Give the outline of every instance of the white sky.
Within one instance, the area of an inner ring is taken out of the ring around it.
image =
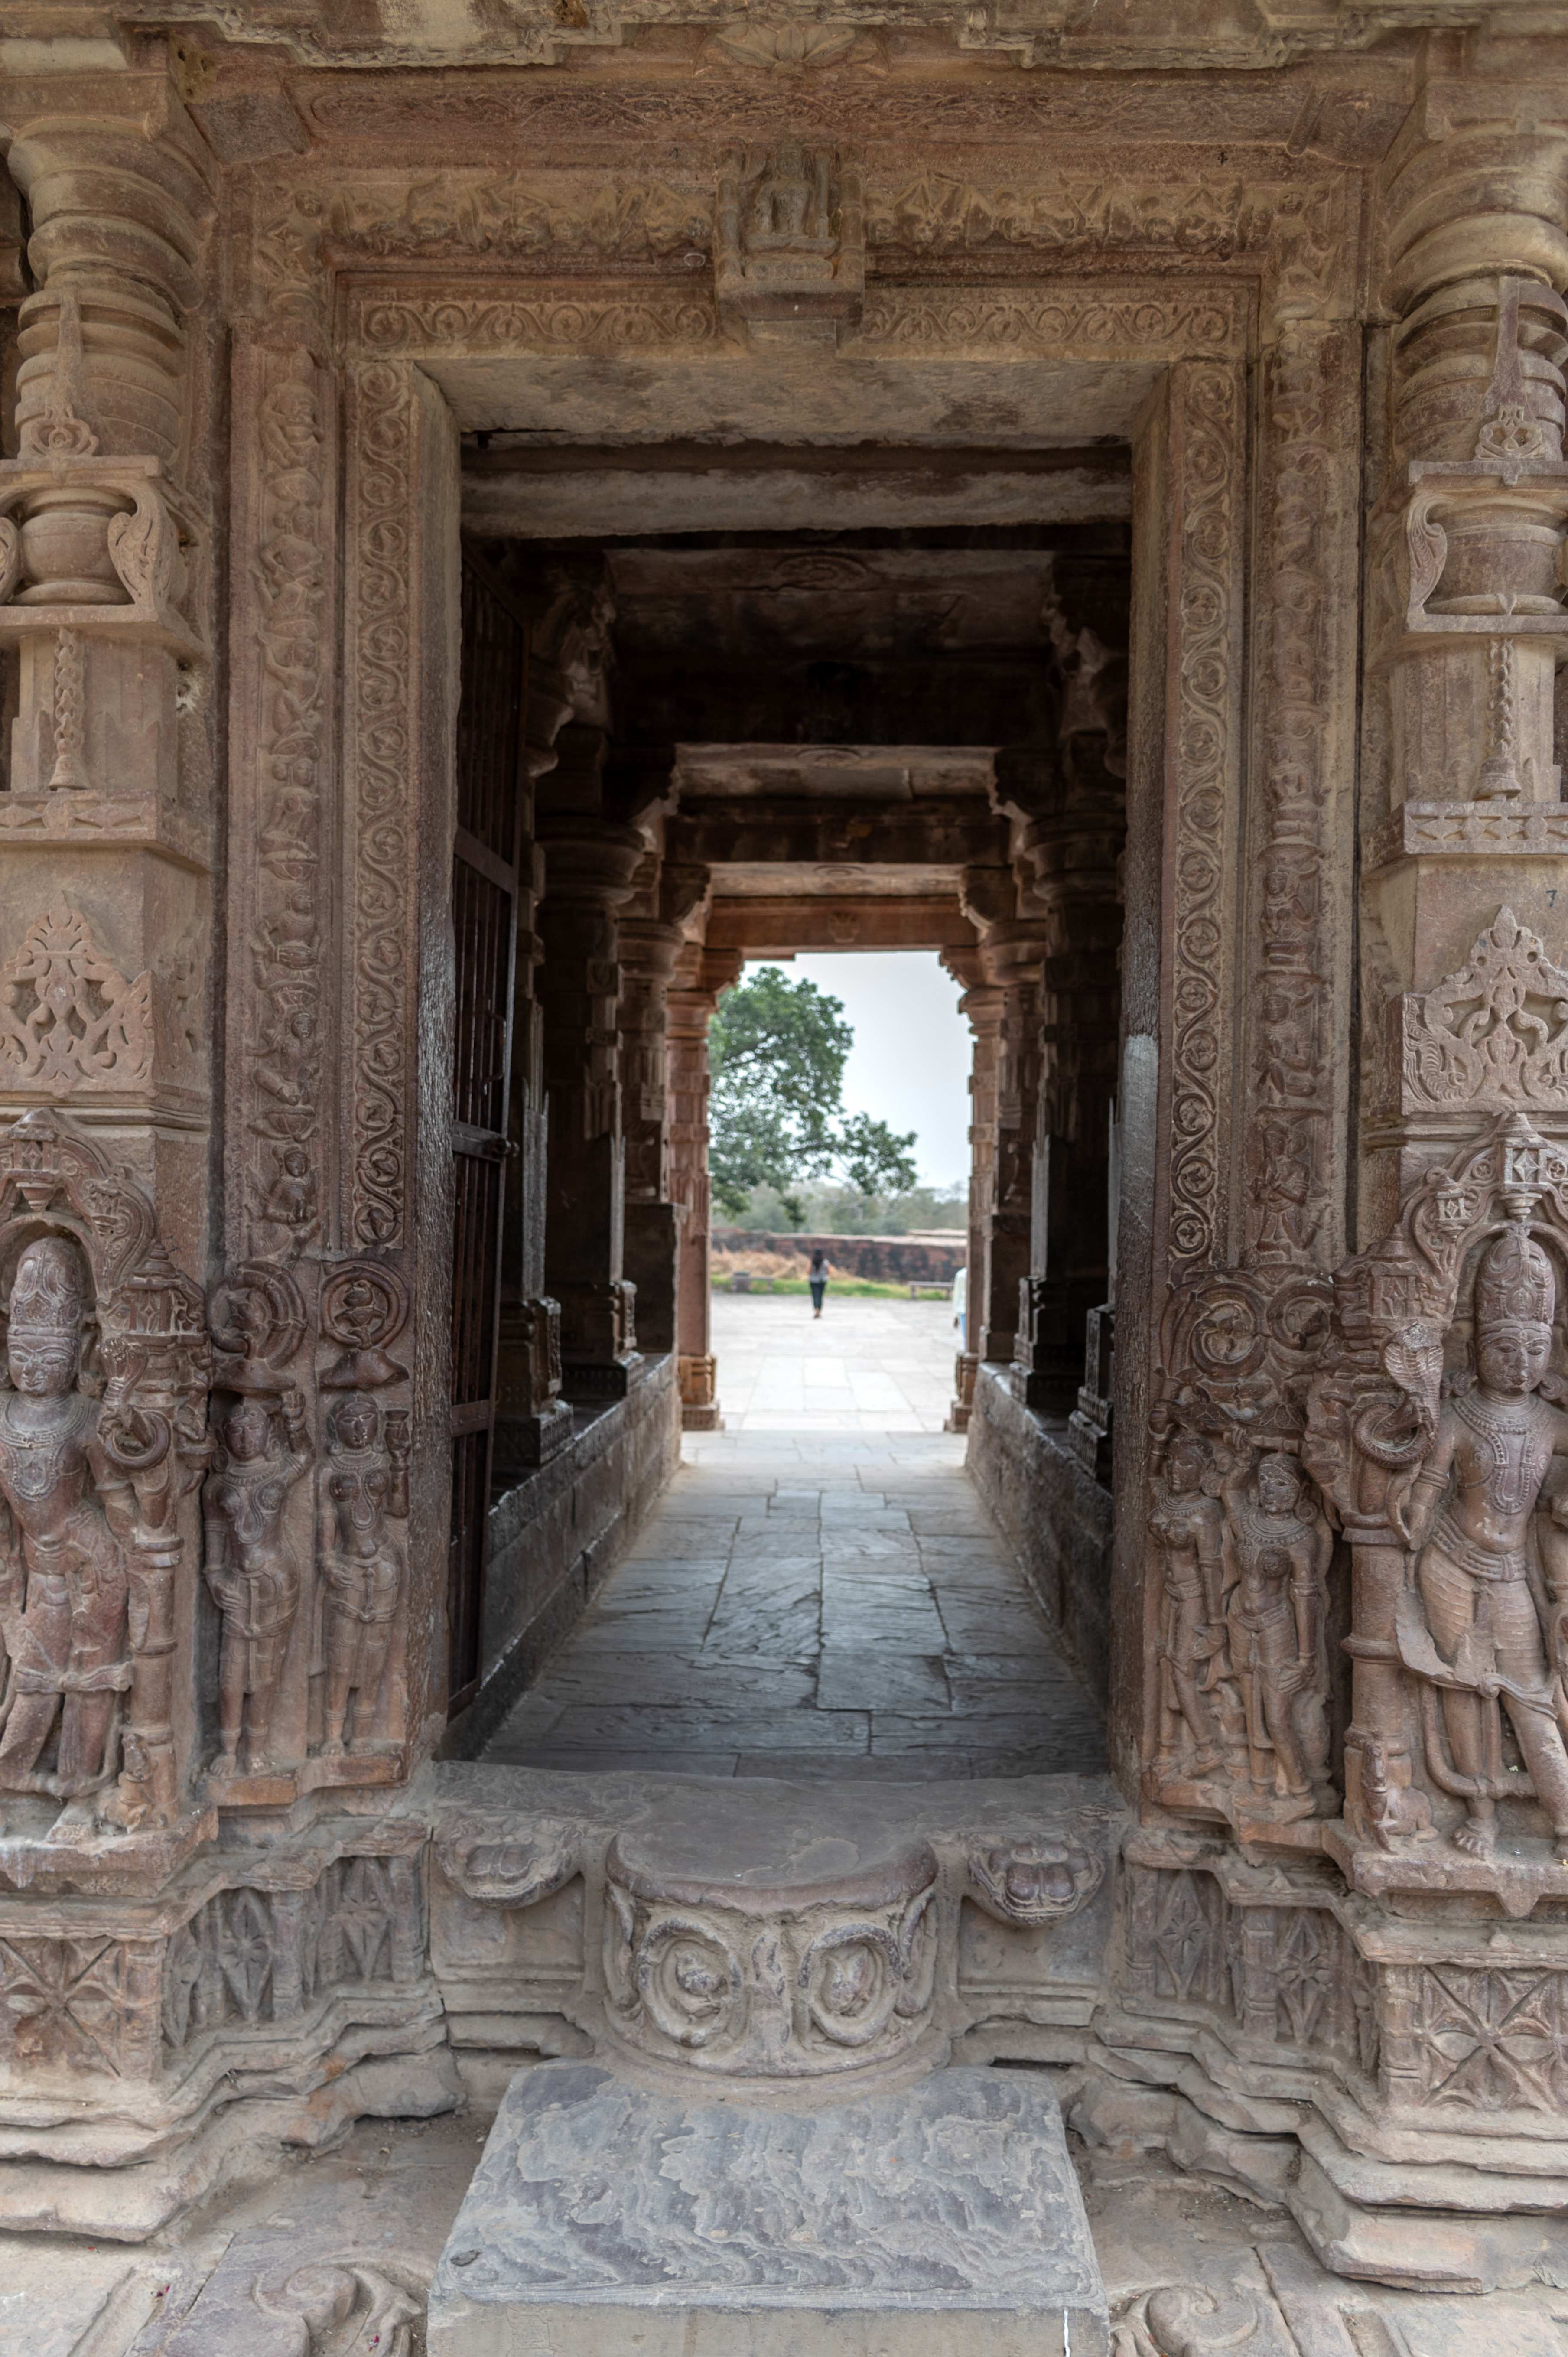
[[[844,1071],[844,1108],[885,1120],[897,1132],[917,1131],[916,1159],[922,1182],[967,1187],[970,1168],[968,1079],[971,1062],[970,1029],[958,1010],[959,986],[929,952],[803,954],[779,963],[789,977],[808,979],[841,1000],[856,1037]]]

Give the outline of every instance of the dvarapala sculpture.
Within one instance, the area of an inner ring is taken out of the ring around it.
[[[1351,1848],[1383,1857],[1377,1878],[1445,1888],[1454,1866],[1431,1837],[1436,1830],[1488,1872],[1503,1805],[1540,1810],[1510,1818],[1508,1867],[1516,1879],[1534,1857],[1568,1863],[1568,1719],[1563,1620],[1568,1608],[1568,1488],[1553,1487],[1551,1469],[1568,1450],[1553,1257],[1568,1259],[1568,1155],[1515,1113],[1411,1189],[1393,1231],[1337,1273],[1334,1336],[1314,1383],[1303,1454],[1351,1544],[1353,1702],[1345,1744],[1345,1833]]]
[[[4,1357],[9,1387],[0,1393],[0,1798],[14,1796],[0,1833],[72,1842],[172,1825],[183,1803],[173,1723],[176,1572],[184,1545],[179,1508],[207,1461],[203,1428],[210,1363],[197,1287],[167,1261],[145,1195],[60,1114],[26,1114],[0,1136],[0,1269],[11,1268]],[[51,1825],[37,1819],[39,1799],[63,1803]]]

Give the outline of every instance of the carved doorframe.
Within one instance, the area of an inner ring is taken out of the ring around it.
[[[1344,1246],[1328,1180],[1347,1129],[1350,989],[1348,847],[1357,618],[1328,613],[1326,587],[1358,526],[1360,330],[1353,324],[1359,243],[1342,188],[1326,180],[1229,266],[1155,279],[1122,268],[1052,273],[993,286],[869,289],[854,356],[910,365],[1025,352],[1162,371],[1141,420],[1135,553],[1159,574],[1136,634],[1128,903],[1159,910],[1128,972],[1123,1103],[1144,1126],[1124,1155],[1123,1286],[1148,1289],[1149,1319],[1122,1322],[1119,1362],[1112,1761],[1131,1778],[1141,1755],[1144,1683],[1143,1533],[1149,1407],[1170,1373],[1157,1363],[1159,1314],[1171,1285],[1194,1270],[1251,1263],[1281,1279],[1333,1267]],[[726,350],[711,291],[698,283],[545,281],[537,253],[513,270],[404,256],[372,222],[356,234],[296,188],[258,198],[252,253],[252,303],[269,316],[267,344],[295,344],[341,365],[356,458],[345,488],[345,678],[365,682],[364,638],[397,619],[371,608],[394,574],[368,556],[397,526],[393,481],[413,482],[409,463],[383,447],[398,418],[446,411],[427,370],[508,355],[703,359]],[[1307,1023],[1328,1076],[1310,1103],[1275,1100],[1294,1081],[1260,993],[1283,969],[1295,1021]],[[342,712],[347,809],[375,790],[377,715],[362,686]],[[341,1232],[361,1217],[367,1157],[397,1142],[371,1136],[351,1066],[338,1092],[365,1134],[344,1135]],[[1271,1211],[1260,1117],[1278,1114],[1286,1129],[1276,1156],[1278,1185],[1301,1192],[1292,1157],[1311,1156],[1308,1211]],[[440,569],[440,552],[413,533],[403,552],[403,611]],[[346,983],[370,912],[359,908],[345,930]],[[396,219],[401,199],[388,185],[375,208]],[[441,1109],[413,1086],[434,1128]]]

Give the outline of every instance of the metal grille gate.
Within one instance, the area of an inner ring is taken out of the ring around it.
[[[456,824],[451,895],[456,961],[453,1077],[454,1225],[451,1418],[452,1510],[448,1567],[449,1710],[459,1710],[470,1698],[478,1680],[495,1401],[502,1222],[509,1153],[508,1130],[521,816],[525,806],[524,728],[528,651],[528,621],[507,593],[466,547],[462,571],[460,699],[456,732]]]

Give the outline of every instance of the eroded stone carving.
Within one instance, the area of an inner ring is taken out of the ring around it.
[[[612,1847],[606,1887],[604,1959],[608,2023],[613,2036],[643,2056],[743,2078],[800,2078],[847,2068],[873,2068],[895,2061],[918,2040],[930,2018],[936,1965],[936,1860],[928,1848],[913,1854],[892,1886],[856,1907],[852,1894],[795,1905],[746,1905],[743,1895],[667,1892],[623,1867]]]
[[[1156,1444],[1148,1530],[1162,1584],[1158,1625],[1159,1684],[1153,1716],[1147,1790],[1168,1803],[1281,1819],[1329,1812],[1323,1706],[1327,1690],[1325,1611],[1330,1533],[1297,1461],[1306,1425],[1306,1392],[1327,1339],[1330,1286],[1323,1276],[1199,1271],[1173,1293],[1161,1328],[1165,1392],[1153,1416]]]
[[[216,1424],[214,1464],[205,1489],[206,1580],[223,1618],[219,1684],[220,1749],[209,1771],[219,1781],[237,1776],[242,1731],[246,1735],[248,1772],[265,1773],[274,1764],[268,1750],[273,1705],[301,1596],[301,1570],[282,1524],[288,1495],[312,1464],[301,1391],[290,1385],[275,1403],[253,1394],[229,1408]]]
[[[137,1087],[151,1079],[155,1039],[150,973],[128,978],[107,958],[81,913],[62,899],[29,927],[17,952],[0,969],[0,1070],[12,1081],[62,1095],[82,1089]]]
[[[529,1907],[564,1887],[582,1868],[591,1844],[590,1830],[578,1821],[532,1817],[525,1837],[511,1839],[470,1826],[455,1828],[437,1845],[437,1859],[446,1878],[470,1899],[513,1907]]]
[[[390,1698],[383,1692],[399,1609],[407,1586],[404,1544],[388,1529],[388,1517],[406,1523],[409,1510],[410,1417],[406,1412],[381,1413],[371,1397],[353,1392],[339,1404],[329,1425],[318,1521],[319,1607],[323,1623],[317,1659],[324,1664],[325,1690],[321,1756],[328,1759],[375,1749],[387,1738]]]
[[[824,147],[812,149],[788,140],[757,163],[740,149],[730,149],[720,158],[714,244],[714,284],[721,317],[768,325],[773,332],[820,329],[859,317],[865,283],[863,176],[858,161]]]
[[[418,1878],[413,1859],[352,1854],[333,1861],[305,1889],[243,1883],[216,1891],[170,1935],[161,1957],[160,2027],[167,2057],[176,2057],[233,2022],[252,2028],[287,2024],[318,1998],[346,1983],[366,1986],[408,1976],[418,1953]]]
[[[1064,1833],[999,1846],[972,1848],[967,1860],[971,1892],[982,1908],[998,1921],[1014,1925],[1033,1926],[1064,1920],[1087,1903],[1103,1880],[1104,1860],[1096,1850]]]
[[[396,2260],[387,2259],[373,2266],[356,2257],[315,2260],[303,2266],[279,2269],[255,2278],[251,2297],[264,2316],[295,2319],[306,2334],[304,2357],[330,2357],[357,2346],[382,2357],[409,2357],[414,2330],[426,2313],[424,2288],[413,2276],[400,2281],[403,2270]]]

